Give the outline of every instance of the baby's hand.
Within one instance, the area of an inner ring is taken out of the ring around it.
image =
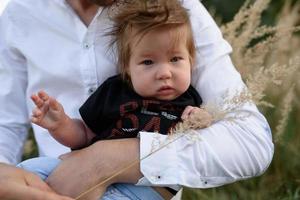
[[[32,101],[34,102],[36,106],[34,110],[33,108],[31,121],[36,124],[42,127],[51,131],[57,129],[63,120],[65,120],[65,116],[66,116],[63,108],[61,104],[55,99],[49,96],[46,92],[40,90],[37,94],[33,94],[31,97]]]
[[[211,114],[204,109],[199,107],[187,106],[183,112],[181,117],[183,121],[190,124],[190,127],[194,129],[199,128],[205,128],[209,127],[212,123],[213,122],[213,118]]]

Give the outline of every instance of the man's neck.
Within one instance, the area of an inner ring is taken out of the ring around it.
[[[96,14],[99,7],[95,4],[94,4],[87,0],[66,0],[66,1],[74,10],[78,15],[82,21],[86,26],[90,26],[89,25],[93,19]]]

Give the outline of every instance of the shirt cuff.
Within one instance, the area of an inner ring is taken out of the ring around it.
[[[176,171],[178,170],[177,164],[176,147],[171,143],[166,146],[168,136],[156,133],[148,132],[140,132],[140,166],[141,172],[145,176],[138,181],[137,185],[152,186],[163,186],[172,188],[176,190],[180,189],[180,185],[177,185],[178,179]]]
[[[202,164],[200,157],[205,157],[206,152],[196,150],[200,147],[197,145],[192,145],[195,141],[183,135],[178,139],[174,139],[167,136],[156,133],[146,132],[140,132],[140,171],[145,176],[138,181],[137,185],[169,187],[176,190],[183,186],[198,188],[209,188],[218,186],[233,182],[237,180],[237,178],[224,174],[222,169],[218,169],[218,163],[211,160],[211,162],[203,167],[198,169]],[[207,175],[210,171],[217,171],[211,175]],[[192,158],[196,153],[200,158]],[[205,167],[214,168],[205,171]],[[203,143],[202,139],[196,142],[202,143]],[[210,147],[203,146],[204,149]],[[206,175],[201,175],[201,173]],[[243,178],[248,178],[244,176]],[[203,144],[199,146],[205,145]]]

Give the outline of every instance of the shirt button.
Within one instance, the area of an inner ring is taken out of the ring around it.
[[[84,43],[84,47],[85,49],[89,49],[90,48],[90,44],[86,43]]]
[[[90,95],[92,93],[96,90],[94,88],[89,88],[88,92],[89,92]]]

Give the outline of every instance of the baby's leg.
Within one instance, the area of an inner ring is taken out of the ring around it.
[[[51,173],[59,164],[61,161],[61,160],[57,158],[45,157],[36,157],[38,158],[34,158],[26,160],[18,164],[17,167],[19,167],[23,169],[31,172],[37,175],[43,180],[45,180]]]
[[[169,200],[170,198],[165,199],[151,187],[143,186],[137,186],[133,184],[119,183],[111,185],[106,189],[105,187],[99,187],[81,197],[80,199],[91,200]]]
[[[133,184],[119,183],[112,185],[108,187],[101,200],[163,200],[165,199],[151,187],[147,186],[137,186]]]

